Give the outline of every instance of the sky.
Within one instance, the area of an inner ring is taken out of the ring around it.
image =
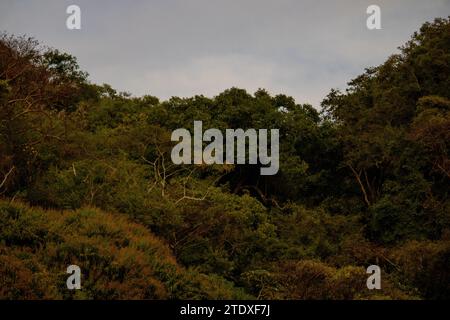
[[[424,22],[450,16],[450,0],[220,0],[122,0],[0,0],[0,30],[11,34],[32,36],[45,45],[56,48],[76,56],[82,69],[89,73],[91,81],[98,84],[107,83],[119,91],[126,91],[136,96],[150,94],[165,100],[173,96],[187,97],[199,94],[212,97],[233,86],[243,88],[252,93],[259,88],[265,88],[272,94],[283,93],[294,97],[298,103],[309,103],[318,108],[322,100],[332,88],[345,89],[347,82],[363,72],[365,68],[382,64],[390,54],[394,54]],[[66,29],[66,8],[73,3],[81,8],[81,30]],[[381,30],[369,30],[366,26],[367,6],[377,4],[381,10]]]

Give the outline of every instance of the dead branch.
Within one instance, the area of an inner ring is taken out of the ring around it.
[[[15,168],[15,166],[12,166],[10,170],[4,175],[4,179],[3,180],[0,184],[0,188],[2,188],[5,184],[6,183],[8,178]]]

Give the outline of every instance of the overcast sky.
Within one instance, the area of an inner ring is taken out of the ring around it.
[[[76,56],[82,68],[89,72],[91,81],[98,83],[108,83],[120,91],[127,91],[135,95],[151,94],[163,99],[173,96],[191,96],[197,94],[213,96],[232,86],[244,88],[253,93],[259,86],[274,94],[283,93],[294,96],[299,103],[311,103],[317,107],[331,88],[343,88],[350,79],[363,72],[364,68],[380,64],[412,35],[424,22],[450,15],[450,0],[211,0],[164,0],[154,1],[132,0],[123,1],[101,0],[0,0],[0,30],[19,35],[25,34],[35,37],[44,44],[66,51]],[[366,25],[366,9],[371,3],[381,6],[382,30],[367,30]],[[67,30],[66,25],[66,9],[71,3],[81,7],[82,30]]]

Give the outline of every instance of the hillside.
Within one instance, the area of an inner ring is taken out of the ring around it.
[[[261,88],[252,94],[238,88],[231,88],[214,97],[196,96],[188,98],[173,97],[165,102],[153,96],[134,97],[109,86],[90,83],[87,72],[81,71],[74,56],[43,46],[33,39],[3,34],[0,38],[0,255],[0,298],[152,299],[252,298],[267,299],[441,299],[450,297],[450,50],[450,19],[438,19],[423,25],[399,51],[379,66],[368,69],[349,83],[345,92],[333,89],[322,103],[321,111],[306,103],[302,104],[283,94],[274,95]],[[280,129],[280,168],[275,176],[260,176],[262,164],[176,165],[171,161],[171,133],[180,127],[193,131],[194,120],[202,120],[204,128]],[[66,267],[72,264],[80,265],[83,273],[82,291],[68,291],[65,287]],[[382,290],[368,290],[366,268],[374,263],[382,269]]]
[[[86,208],[73,211],[44,210],[20,204],[12,204],[1,200],[0,205],[0,264],[1,282],[0,297],[11,299],[176,299],[232,299],[248,297],[229,283],[212,276],[206,276],[194,270],[187,270],[177,264],[168,246],[153,235],[145,228],[120,215],[109,214],[93,208]],[[78,265],[83,270],[82,283],[82,290],[68,291],[66,285],[66,267],[72,264]]]

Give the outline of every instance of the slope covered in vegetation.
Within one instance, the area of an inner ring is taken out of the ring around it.
[[[65,298],[90,299],[167,299],[171,298],[188,299],[235,299],[247,297],[242,291],[234,288],[231,284],[216,277],[201,274],[194,270],[186,270],[177,264],[168,246],[155,237],[145,228],[130,221],[126,217],[104,213],[98,209],[88,208],[71,211],[44,210],[2,201],[0,205],[0,263],[1,283],[0,296],[4,298],[23,299],[61,299]],[[68,276],[64,266],[77,265],[83,270],[82,290],[67,291],[66,281]]]
[[[199,96],[161,101],[154,96],[135,97],[117,92],[108,85],[91,84],[72,56],[40,47],[35,40],[5,35],[0,39],[0,193],[4,199],[0,205],[0,258],[2,298],[223,298],[318,299],[422,298],[450,298],[450,202],[449,198],[450,84],[450,19],[439,19],[424,25],[400,51],[378,67],[368,69],[350,83],[346,92],[332,90],[322,104],[322,113],[283,94],[273,96],[263,89],[252,94],[234,87],[213,98]],[[202,120],[204,128],[280,128],[280,170],[276,176],[260,176],[260,165],[174,165],[170,159],[172,130],[180,128],[192,129],[194,120]],[[84,272],[84,289],[75,293],[64,290],[66,266],[78,263]],[[368,290],[366,268],[372,264],[380,265],[382,272],[382,290]]]

